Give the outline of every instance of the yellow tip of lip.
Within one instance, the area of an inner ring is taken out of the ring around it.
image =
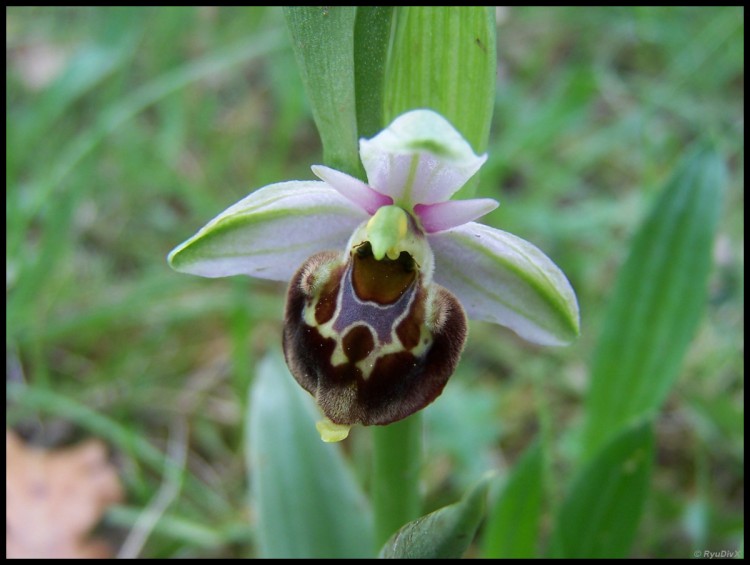
[[[343,424],[337,424],[326,418],[326,419],[317,422],[316,427],[321,437],[322,441],[329,443],[342,441],[348,437],[351,426]]]
[[[395,248],[390,248],[386,253],[386,257],[391,260],[395,260],[399,258],[400,252],[399,250]]]

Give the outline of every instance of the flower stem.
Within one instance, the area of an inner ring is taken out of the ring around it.
[[[419,488],[419,474],[421,463],[422,425],[421,414],[417,413],[405,419],[390,425],[373,427],[373,464],[372,497],[375,527],[376,551],[389,539],[391,535],[407,522],[416,519],[420,514],[421,504]]]

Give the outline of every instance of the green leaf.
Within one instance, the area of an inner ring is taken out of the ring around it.
[[[482,153],[487,146],[494,101],[496,67],[495,24],[491,9],[485,7],[399,7],[396,11],[396,21],[392,48],[387,71],[386,98],[386,117],[388,122],[405,111],[421,107],[434,109],[447,118],[469,142],[477,153]]]
[[[381,550],[380,558],[413,558],[424,559],[447,558],[460,558],[469,546],[484,515],[487,490],[494,477],[490,476],[482,479],[458,502],[442,508],[407,524],[394,534]]]
[[[483,558],[532,558],[536,556],[536,549],[542,505],[543,491],[543,451],[539,443],[535,443],[524,454],[514,468],[490,512],[488,522],[484,531]]]
[[[385,72],[393,18],[393,6],[359,6],[357,9],[354,40],[355,87],[356,97],[356,108],[358,132],[359,137],[371,138],[387,125],[384,120],[384,94]]]
[[[606,323],[594,354],[591,386],[587,401],[583,441],[584,453],[589,455],[626,424],[658,409],[664,400],[678,374],[682,359],[696,329],[705,305],[708,279],[711,269],[712,245],[721,207],[726,172],[722,159],[712,148],[701,146],[687,155],[671,177],[633,241],[629,255],[619,275],[616,287],[606,315]]]
[[[272,354],[262,361],[250,396],[248,426],[248,465],[254,511],[257,518],[256,538],[259,558],[347,558],[372,557],[372,537],[371,514],[367,502],[344,459],[339,445],[323,443],[315,427],[315,421],[321,419],[309,395],[296,384],[279,354]]]
[[[654,448],[653,435],[650,422],[644,422],[636,426],[625,430],[604,447],[577,475],[557,517],[556,528],[553,538],[553,556],[565,558],[625,558],[635,536],[647,493]]]
[[[334,168],[362,178],[358,152],[358,137],[355,89],[354,52],[354,35],[356,7],[306,7],[286,7],[284,11],[300,73],[311,105],[313,116],[322,141],[325,163]]]

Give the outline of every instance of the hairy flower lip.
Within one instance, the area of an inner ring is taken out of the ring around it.
[[[343,435],[337,431],[352,425],[385,425],[404,418],[428,405],[439,396],[456,367],[466,338],[465,314],[456,298],[446,290],[432,283],[429,274],[397,260],[375,260],[371,253],[358,254],[362,246],[354,242],[352,252],[343,257],[337,253],[322,252],[311,257],[299,269],[289,285],[284,327],[284,353],[291,373],[301,386],[313,395],[328,421],[334,423],[336,432],[331,434],[327,423],[319,427],[324,441],[334,441]],[[424,237],[421,242],[430,251]]]

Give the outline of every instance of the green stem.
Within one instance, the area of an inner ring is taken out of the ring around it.
[[[421,462],[422,427],[421,415],[417,413],[404,420],[382,427],[373,427],[373,463],[372,500],[374,516],[376,551],[403,525],[420,516],[421,504],[419,486],[419,474]]]

